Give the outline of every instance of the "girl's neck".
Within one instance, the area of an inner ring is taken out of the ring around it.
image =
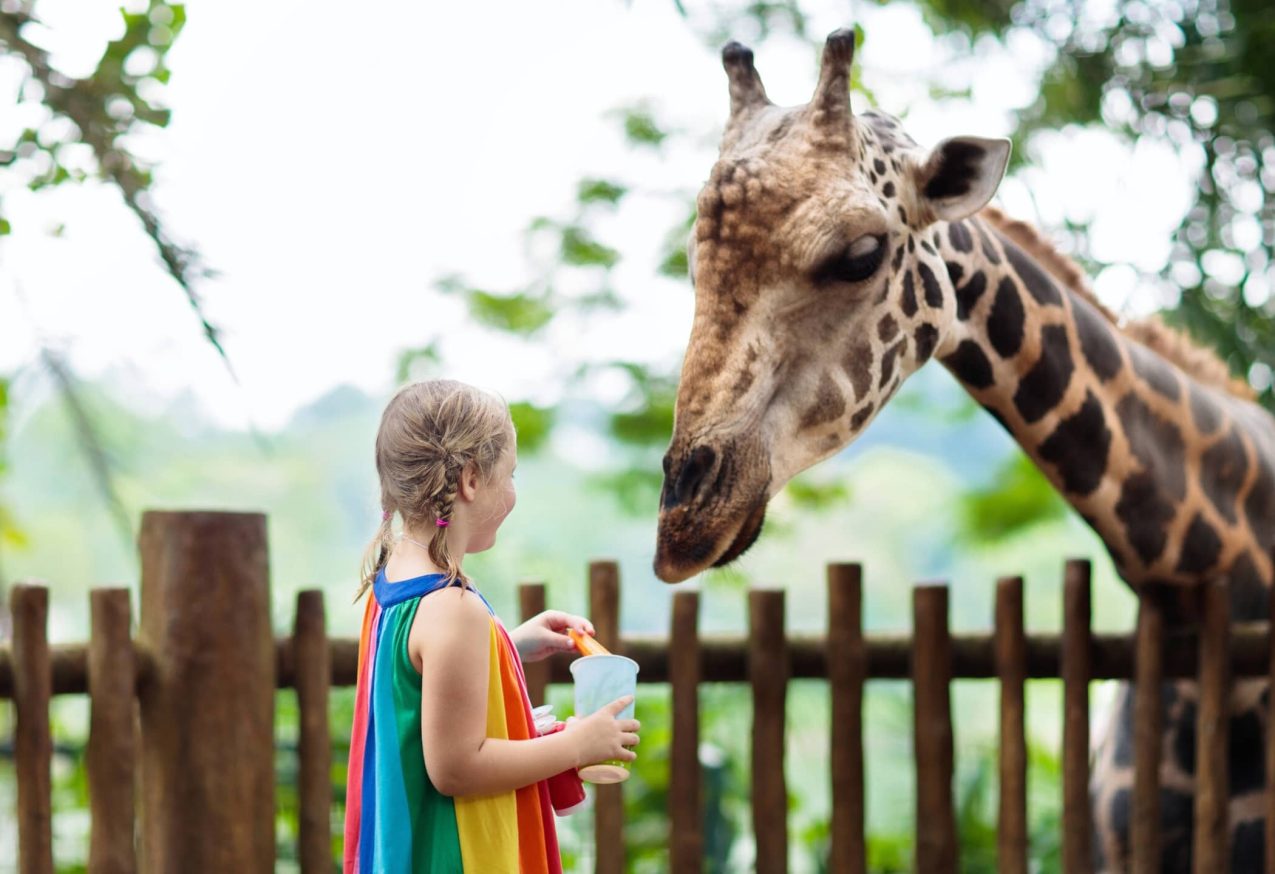
[[[434,574],[443,574],[447,572],[446,568],[439,567],[430,557],[428,536],[419,531],[410,528],[405,531],[388,558],[384,570],[386,579],[393,582]],[[457,560],[458,568],[461,562]]]

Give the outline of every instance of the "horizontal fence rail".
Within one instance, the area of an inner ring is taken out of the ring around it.
[[[1096,679],[1134,681],[1134,754],[1130,858],[1116,862],[1140,873],[1160,870],[1161,839],[1159,770],[1163,729],[1159,687],[1166,678],[1190,678],[1199,681],[1194,844],[1195,871],[1222,871],[1227,866],[1227,709],[1231,684],[1239,677],[1275,677],[1269,625],[1231,626],[1227,581],[1212,582],[1199,593],[1197,629],[1187,632],[1166,627],[1165,607],[1154,593],[1141,594],[1135,634],[1092,634],[1089,564],[1072,560],[1063,573],[1063,630],[1057,634],[1027,634],[1023,624],[1024,581],[1014,576],[997,580],[992,633],[951,634],[948,587],[928,584],[914,588],[912,634],[865,634],[863,627],[863,576],[858,564],[830,564],[827,577],[828,625],[826,635],[787,635],[784,591],[755,589],[747,594],[747,635],[701,635],[699,593],[679,590],[672,598],[669,638],[620,634],[620,580],[615,562],[593,562],[589,568],[589,612],[600,642],[640,663],[639,682],[671,685],[669,871],[699,872],[704,851],[699,760],[699,687],[706,683],[748,683],[753,701],[750,789],[757,872],[787,872],[786,696],[794,678],[828,681],[831,803],[829,871],[866,872],[863,697],[867,681],[882,679],[910,680],[913,692],[917,871],[957,872],[961,865],[953,795],[954,763],[951,684],[958,679],[997,679],[1000,685],[998,871],[1027,872],[1029,858],[1024,685],[1030,678],[1062,679],[1062,864],[1065,871],[1089,870],[1091,851],[1089,685]],[[173,661],[196,665],[205,651],[184,637],[163,642],[165,610],[195,618],[181,605],[185,560],[199,569],[202,595],[230,605],[236,574],[218,575],[216,549],[196,550],[181,513],[152,523],[151,551],[178,550],[144,585],[140,640],[130,638],[132,619],[126,590],[94,592],[92,639],[87,645],[50,645],[47,639],[47,589],[26,584],[12,591],[13,645],[0,648],[0,695],[15,703],[20,870],[52,872],[49,702],[54,695],[88,694],[93,704],[87,764],[92,812],[91,866],[100,871],[135,870],[134,833],[141,829],[142,871],[163,869],[145,861],[149,822],[134,823],[133,775],[150,762],[150,779],[162,783],[165,769],[183,766],[179,748],[158,762],[135,735],[137,701],[151,699],[173,673]],[[250,685],[259,698],[270,688],[296,689],[300,714],[298,785],[300,866],[306,873],[330,870],[333,835],[329,690],[355,683],[356,640],[328,638],[323,595],[309,590],[298,595],[293,634],[271,640],[259,619],[252,639],[260,672]],[[625,870],[622,787],[595,786],[595,871],[616,874]],[[265,616],[269,601],[264,572],[264,518],[234,517],[233,523],[255,551],[243,571]],[[533,703],[542,702],[549,683],[570,683],[567,658],[557,657],[525,671]],[[224,810],[217,827],[254,841],[270,824],[245,819],[254,811]],[[517,593],[520,617],[528,618],[546,607],[544,584],[523,584]],[[192,790],[234,777],[235,761],[219,758],[219,774],[183,774]],[[183,814],[179,797],[164,812],[168,830]],[[142,730],[156,731],[154,714],[142,708]],[[243,736],[247,744],[272,743],[268,732]],[[1275,791],[1267,789],[1267,809],[1275,823]],[[273,750],[262,749],[248,764],[268,762]],[[201,515],[198,525],[220,524]]]

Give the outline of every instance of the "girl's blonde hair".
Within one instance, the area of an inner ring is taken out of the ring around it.
[[[376,464],[381,489],[382,523],[364,555],[360,586],[355,600],[365,593],[385,564],[394,544],[392,528],[395,513],[409,526],[433,531],[428,547],[430,559],[447,574],[447,585],[469,582],[461,572],[459,560],[449,554],[446,541],[447,528],[436,523],[450,521],[463,470],[471,464],[481,479],[488,479],[512,439],[513,429],[507,405],[495,396],[458,381],[441,379],[419,382],[400,389],[383,412],[375,444]]]

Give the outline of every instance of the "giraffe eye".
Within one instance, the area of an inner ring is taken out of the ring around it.
[[[817,284],[826,284],[838,282],[847,283],[856,283],[867,279],[877,271],[883,261],[885,250],[884,235],[865,235],[855,240],[842,252],[826,261],[815,270],[814,277]]]

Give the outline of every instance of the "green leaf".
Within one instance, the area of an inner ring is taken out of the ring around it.
[[[1024,453],[1017,453],[1001,467],[994,483],[986,488],[972,490],[960,499],[961,525],[967,537],[978,542],[990,542],[1003,538],[1037,523],[1066,516],[1067,507],[1053,487],[1029,458]]]
[[[427,370],[441,363],[441,357],[436,340],[422,347],[404,350],[399,354],[396,365],[396,382],[401,383],[407,382],[412,376],[418,364],[428,365]]]
[[[617,263],[620,257],[619,252],[596,241],[584,227],[577,225],[567,225],[562,230],[560,254],[564,263],[575,266],[598,266],[608,270]]]
[[[555,414],[553,409],[548,407],[538,407],[528,402],[515,402],[508,405],[518,438],[518,447],[521,452],[534,453],[546,444],[553,427]]]
[[[633,145],[646,146],[660,146],[669,134],[661,129],[650,112],[644,108],[630,108],[623,111],[623,122],[626,139]]]
[[[640,409],[634,411],[613,413],[610,418],[609,429],[612,436],[623,443],[640,446],[651,446],[667,443],[672,433],[674,417],[674,400],[671,394],[667,396],[656,395],[648,396]]]
[[[800,477],[791,481],[785,486],[785,490],[795,506],[813,510],[824,509],[846,503],[852,494],[848,485],[842,482],[816,482]]]
[[[0,217],[0,235],[7,235],[11,233],[11,223],[6,219]]]
[[[606,180],[598,179],[584,179],[579,182],[577,192],[577,201],[582,204],[603,203],[615,205],[628,193],[628,188],[620,184]]]
[[[522,293],[505,296],[493,294],[479,290],[471,290],[466,297],[471,316],[480,323],[493,328],[524,336],[536,333],[552,320],[554,313],[543,298],[533,297]]]

